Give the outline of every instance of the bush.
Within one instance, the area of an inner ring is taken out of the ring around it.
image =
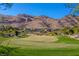
[[[9,47],[0,46],[0,56],[5,56],[14,55],[16,52],[17,48],[13,48]]]

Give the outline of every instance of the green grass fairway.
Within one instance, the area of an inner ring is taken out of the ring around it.
[[[70,44],[79,44],[79,40],[75,39],[76,38],[71,38],[67,36],[56,36],[58,37],[58,41],[57,42]]]
[[[14,38],[10,38],[6,40],[2,41],[4,42],[0,44],[4,46],[0,46],[0,55],[6,55],[21,56],[79,56],[79,41],[75,39],[65,36],[49,36],[41,35],[43,36],[35,35],[30,35],[29,37],[23,38],[16,38],[18,37]]]
[[[18,51],[12,55],[21,56],[79,56],[79,48],[74,48],[76,49],[70,48],[53,48],[49,49],[19,49],[15,50]]]

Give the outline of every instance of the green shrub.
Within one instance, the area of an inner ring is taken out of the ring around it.
[[[18,52],[16,52],[17,48],[13,48],[9,47],[0,46],[0,56],[5,56],[14,55],[16,53]]]

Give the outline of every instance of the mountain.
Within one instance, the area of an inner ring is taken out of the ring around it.
[[[77,25],[79,25],[79,16],[75,16],[69,15],[64,17],[60,19],[54,19],[47,16],[34,16],[23,14],[19,14],[15,16],[5,15],[1,15],[0,13],[0,27],[2,25],[6,25],[4,26],[8,25],[13,27],[22,28],[35,29],[60,29],[64,27],[73,27]]]

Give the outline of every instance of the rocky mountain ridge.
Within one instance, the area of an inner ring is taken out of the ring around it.
[[[45,29],[43,28],[48,29],[60,29],[64,27],[72,27],[78,25],[79,25],[79,16],[75,16],[69,15],[64,17],[60,19],[56,19],[58,20],[45,16],[32,16],[24,14],[19,14],[15,16],[14,16],[0,15],[0,26],[3,25],[8,25],[14,27],[21,28],[22,27],[32,29]]]

